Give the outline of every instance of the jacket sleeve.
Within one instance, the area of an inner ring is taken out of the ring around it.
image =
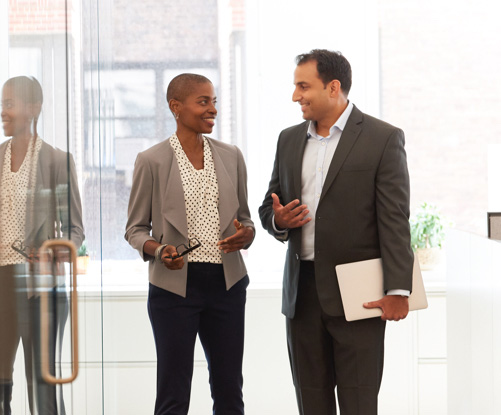
[[[67,156],[69,159],[69,181],[66,174],[64,174],[66,179],[64,185],[69,184],[69,192],[64,192],[65,196],[68,197],[68,201],[58,201],[58,206],[65,205],[69,202],[70,209],[65,218],[64,215],[61,219],[63,235],[67,235],[69,239],[73,242],[78,249],[81,245],[85,237],[84,232],[82,216],[82,206],[78,184],[75,163],[73,157],[70,153],[65,153],[64,161],[67,161]],[[66,172],[67,170],[66,162],[62,167]],[[56,188],[56,193],[60,198],[61,196]]]
[[[151,240],[156,240],[151,236],[152,222],[152,204],[153,178],[149,162],[143,154],[139,153],[136,160],[134,169],[132,186],[131,191],[128,208],[128,220],[126,226],[125,238],[132,247],[138,251],[141,257],[145,262],[154,258],[144,253],[143,247],[146,241]]]
[[[410,242],[409,212],[410,188],[406,157],[404,146],[405,141],[403,130],[395,129],[388,139],[378,169],[376,179],[376,199],[377,219],[381,253],[383,261],[384,279],[384,288],[385,292],[392,289],[412,290],[413,255]]]
[[[247,179],[247,171],[245,161],[240,149],[236,146],[238,163],[237,162],[238,185],[238,197],[239,205],[237,213],[237,218],[244,226],[248,226],[252,228],[254,232],[254,240],[256,232],[255,226],[252,220],[248,204]],[[248,249],[253,241],[251,241],[248,245],[244,246],[243,250],[244,249]]]
[[[274,219],[273,202],[271,195],[274,192],[282,202],[282,193],[280,187],[280,157],[279,150],[281,135],[278,141],[275,159],[271,178],[269,183],[269,187],[266,193],[265,197],[259,210],[259,214],[262,225],[264,229],[278,240],[285,243],[289,238],[289,232],[276,232],[273,223]]]

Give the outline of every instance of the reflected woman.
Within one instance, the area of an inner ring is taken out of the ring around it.
[[[244,338],[244,316],[247,286],[249,281],[240,250],[249,248],[254,238],[255,230],[248,207],[246,168],[242,154],[237,147],[204,136],[213,130],[217,113],[214,86],[206,77],[194,74],[182,74],[172,79],[167,90],[167,101],[177,123],[177,130],[170,138],[139,154],[136,161],[130,198],[125,238],[149,265],[149,288],[148,309],[157,350],[157,393],[154,415],[187,415],[189,406],[195,342],[198,333],[208,362],[214,415],[244,414],[242,390],[242,365]]]
[[[40,379],[40,351],[39,298],[35,280],[26,276],[38,273],[38,249],[46,239],[69,238],[79,247],[83,239],[82,212],[73,159],[68,153],[54,148],[42,140],[37,133],[37,122],[42,109],[43,95],[40,83],[33,77],[18,76],[10,79],[3,85],[1,115],[4,135],[11,138],[0,144],[0,399],[0,414],[10,414],[14,358],[21,338],[23,343],[30,410],[33,415],[36,395],[36,413],[52,415],[57,413],[56,390]],[[52,371],[54,367],[57,335],[61,336],[67,314],[67,294],[56,285],[48,287],[51,298],[51,319],[57,327],[50,328],[51,345],[49,349]],[[56,306],[63,310],[54,318]],[[64,414],[64,405],[59,412]]]

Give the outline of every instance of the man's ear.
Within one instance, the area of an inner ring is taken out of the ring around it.
[[[341,93],[342,93],[341,87],[341,83],[337,80],[332,80],[328,85],[329,93],[331,97],[335,97]]]

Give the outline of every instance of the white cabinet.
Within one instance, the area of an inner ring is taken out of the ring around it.
[[[125,415],[153,413],[156,375],[155,350],[151,327],[147,312],[147,293],[145,289],[133,291],[117,289],[101,292],[84,289],[80,294],[79,312],[80,322],[80,374],[72,387],[65,390],[65,401],[72,415],[101,414],[102,390],[104,390],[104,413]],[[380,413],[386,415],[446,415],[446,312],[444,284],[433,277],[429,283],[425,272],[425,284],[428,292],[429,306],[427,310],[412,312],[406,320],[399,322],[389,322],[387,326],[385,367],[380,398]],[[288,357],[285,332],[285,318],[281,313],[281,291],[279,287],[258,288],[251,283],[248,291],[246,315],[246,334],[244,364],[244,397],[247,415],[294,415],[297,410]],[[206,361],[201,346],[197,342],[190,414],[210,414],[212,409]],[[25,413],[26,403],[21,394],[20,384],[24,381],[21,370],[22,356],[18,355],[16,366],[15,405],[16,413]]]
[[[447,321],[448,333],[448,381],[449,415],[469,415],[473,414],[494,415],[501,413],[501,356],[501,310],[499,306],[501,295],[501,243],[480,236],[458,231],[450,231],[447,236],[448,253],[448,293],[447,297],[448,307]]]

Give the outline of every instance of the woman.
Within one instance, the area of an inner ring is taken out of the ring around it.
[[[217,113],[214,87],[208,79],[200,75],[183,74],[174,78],[168,86],[167,101],[177,123],[177,131],[170,138],[139,154],[136,161],[130,198],[125,238],[149,265],[149,288],[148,309],[157,349],[157,391],[155,415],[179,415],[188,413],[195,341],[198,333],[208,362],[214,415],[244,414],[242,392],[242,368],[246,290],[249,281],[240,251],[249,247],[253,240],[255,231],[247,203],[246,168],[240,149],[203,136],[212,132]],[[200,246],[183,255],[187,248],[195,247]]]
[[[0,145],[0,414],[10,414],[13,366],[18,345],[21,338],[23,343],[30,410],[34,413],[34,393],[36,398],[38,414],[57,414],[56,395],[55,388],[48,385],[40,378],[40,353],[39,298],[36,285],[28,284],[26,276],[30,273],[36,273],[38,249],[46,239],[69,238],[79,247],[83,239],[83,229],[81,217],[81,206],[73,160],[68,154],[45,143],[37,134],[37,122],[41,112],[43,100],[42,88],[36,78],[22,76],[9,79],[3,86],[1,119],[5,137],[12,137]],[[54,315],[56,306],[63,310],[54,321],[59,327],[51,327],[51,366],[54,367],[57,330],[61,337],[66,317],[67,301],[64,291],[54,286],[51,291],[51,315]],[[71,169],[69,179],[67,168],[69,156]],[[64,413],[64,406],[60,406],[60,413]]]

